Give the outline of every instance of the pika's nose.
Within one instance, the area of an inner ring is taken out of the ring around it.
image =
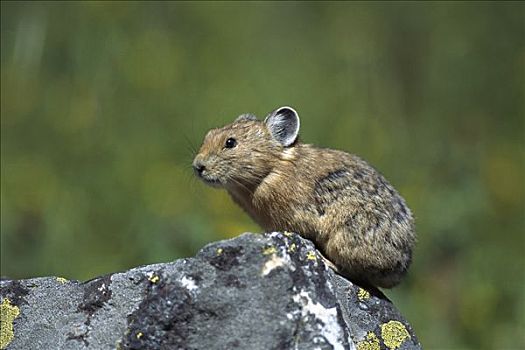
[[[195,161],[193,164],[193,168],[196,173],[200,176],[201,176],[203,172],[206,168],[204,164],[203,164],[199,161]]]

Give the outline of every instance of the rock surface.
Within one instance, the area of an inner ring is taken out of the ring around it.
[[[1,323],[0,348],[15,349],[288,349],[356,349],[360,350],[399,349],[421,349],[420,345],[409,324],[381,293],[370,292],[353,284],[326,267],[312,243],[294,234],[286,233],[244,234],[234,239],[208,244],[194,258],[182,259],[169,263],[145,266],[97,278],[87,282],[69,281],[61,278],[49,277],[24,280],[4,280],[0,282],[0,297]]]

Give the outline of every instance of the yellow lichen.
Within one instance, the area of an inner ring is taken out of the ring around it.
[[[395,349],[399,348],[404,341],[408,338],[410,338],[410,334],[406,328],[401,322],[392,320],[388,322],[381,325],[381,336],[385,345],[390,349]]]
[[[295,252],[296,250],[296,244],[294,243],[292,243],[289,248],[289,250],[288,248],[289,252]]]
[[[284,230],[283,234],[288,237],[291,237],[293,234],[291,232],[285,231]]]
[[[149,275],[148,279],[151,283],[156,284],[160,279],[161,278],[157,275],[154,274],[150,276]]]
[[[62,284],[64,284],[68,282],[69,281],[65,278],[61,277],[57,277],[56,280],[58,282]]]
[[[362,301],[369,299],[371,295],[370,294],[368,291],[362,288],[359,288],[357,295],[359,300]]]
[[[316,256],[315,252],[311,251],[308,251],[306,255],[306,259],[309,260],[317,260],[317,256]]]
[[[377,336],[373,332],[369,332],[366,336],[365,340],[361,341],[357,343],[357,350],[379,350],[380,348],[380,342]]]
[[[142,332],[138,332],[136,335],[137,340],[138,339],[141,339],[144,335]]]
[[[21,313],[18,307],[12,305],[9,299],[5,298],[0,305],[0,349],[6,349],[9,344],[10,344],[14,337],[14,332],[13,323],[15,319]]]
[[[273,246],[272,246],[265,248],[263,251],[263,255],[268,255],[273,254],[277,252],[277,249]]]
[[[222,248],[218,248],[216,251],[216,254],[217,256],[222,254],[223,250]]]

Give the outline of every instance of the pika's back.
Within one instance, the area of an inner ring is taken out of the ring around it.
[[[336,265],[340,272],[353,280],[382,287],[391,287],[397,284],[405,274],[410,264],[415,240],[413,217],[404,200],[380,173],[359,157],[342,151],[316,147],[298,142],[299,120],[296,111],[289,107],[281,107],[268,115],[264,121],[259,121],[252,115],[241,115],[233,123],[222,128],[210,130],[193,164],[197,175],[210,185],[225,188],[234,200],[258,223],[267,231],[284,230],[296,232],[313,241],[321,252]]]

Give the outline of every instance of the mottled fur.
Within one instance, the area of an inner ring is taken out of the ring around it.
[[[337,150],[319,148],[296,141],[287,147],[273,136],[267,123],[256,119],[251,115],[242,115],[232,124],[208,132],[194,163],[200,177],[209,184],[225,188],[236,203],[267,231],[287,231],[296,232],[313,241],[319,249],[337,268],[344,275],[355,281],[388,288],[398,284],[410,265],[415,236],[412,214],[403,199],[381,174],[359,157]],[[236,139],[236,147],[225,148],[225,143],[228,138]]]

